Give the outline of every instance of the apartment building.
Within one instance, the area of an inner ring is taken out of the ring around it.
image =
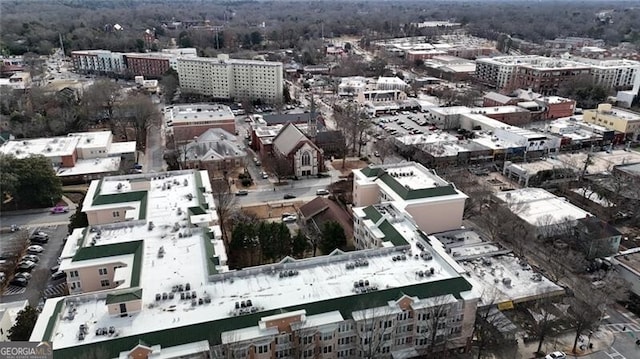
[[[71,295],[47,300],[30,339],[51,341],[55,357],[80,358],[96,352],[104,353],[105,357],[176,358],[187,352],[197,357],[208,351],[213,358],[275,358],[290,357],[315,358],[371,357],[390,358],[405,355],[415,356],[443,350],[465,350],[469,347],[480,292],[463,276],[464,270],[439,247],[434,247],[415,229],[403,235],[410,239],[393,247],[366,250],[345,254],[337,251],[329,255],[299,260],[288,258],[276,263],[234,271],[228,270],[208,177],[205,171],[187,171],[109,177],[91,183],[82,208],[89,218],[89,227],[74,230],[67,240],[61,255],[61,269],[67,272]]]
[[[283,67],[281,63],[261,61],[230,59],[227,55],[222,54],[215,58],[178,58],[178,72],[181,88],[183,92],[199,94],[222,99],[260,99],[267,102],[274,102],[281,101],[283,90]]]
[[[433,171],[426,168],[418,163],[409,162],[379,166],[370,166],[363,169],[354,170],[353,203],[353,208],[367,207],[381,203],[392,202],[396,208],[404,212],[404,216],[411,216],[419,229],[427,233],[441,232],[461,227],[465,201],[467,196],[455,188],[454,184],[446,182]],[[358,241],[358,247],[363,248],[372,247],[368,241]],[[357,232],[354,237],[358,238]]]
[[[114,142],[112,133],[108,131],[93,132],[71,133],[65,136],[46,138],[11,140],[4,143],[0,148],[0,153],[14,156],[18,158],[23,158],[35,155],[41,155],[49,159],[57,174],[63,182],[69,183],[77,180],[86,181],[117,172],[126,164],[132,165],[135,161],[136,141],[124,142]]]
[[[119,74],[124,73],[126,66],[123,53],[113,52],[106,50],[82,50],[78,51],[72,51],[71,56],[74,71],[80,73],[103,74]]]
[[[640,62],[629,60],[594,60],[586,58],[573,57],[563,58],[552,58],[533,55],[526,56],[505,56],[477,59],[475,77],[479,81],[503,91],[511,91],[517,88],[527,88],[544,95],[554,95],[561,86],[568,83],[577,77],[586,77],[591,78],[597,83],[609,89],[631,88],[640,70]]]
[[[584,122],[602,126],[608,129],[614,130],[621,133],[624,133],[629,140],[636,141],[640,140],[640,114],[635,112],[614,107],[610,104],[599,104],[597,109],[585,110],[583,113],[583,120]]]
[[[235,118],[229,106],[217,104],[197,103],[196,104],[174,105],[166,107],[163,111],[167,130],[172,133],[176,142],[181,143],[196,139],[208,130],[214,128],[220,128],[232,134],[236,133]]]

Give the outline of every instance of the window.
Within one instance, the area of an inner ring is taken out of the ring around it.
[[[323,347],[323,353],[328,354],[326,353],[331,353],[332,351],[332,346],[327,346]]]
[[[72,278],[79,277],[78,271],[76,270],[72,271],[69,274],[70,277]]]
[[[268,345],[262,345],[257,347],[257,352],[260,354],[264,353],[268,353]]]
[[[304,152],[302,155],[302,166],[309,166],[311,162],[311,157],[309,153],[310,152]]]
[[[100,282],[102,287],[108,287],[110,285],[109,280],[101,280],[101,282]]]
[[[118,217],[120,216],[119,211],[114,211],[112,214],[113,217],[116,218],[114,217]]]
[[[108,274],[107,269],[108,268],[99,268],[99,275],[106,275]]]

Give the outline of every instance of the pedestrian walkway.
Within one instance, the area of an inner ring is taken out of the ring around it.
[[[614,333],[607,325],[603,325],[597,330],[592,332],[590,336],[586,334],[581,335],[578,342],[576,353],[572,353],[572,350],[575,337],[575,332],[568,332],[553,338],[547,338],[543,344],[542,351],[547,354],[556,351],[561,351],[566,353],[569,358],[578,357],[596,352],[609,350],[614,341]],[[535,358],[535,352],[538,345],[538,341],[533,341],[524,343],[520,339],[518,342],[518,354],[516,358],[524,359]],[[617,359],[622,359],[625,357],[611,357]]]
[[[48,286],[44,291],[44,295],[46,298],[50,298],[59,297],[67,294],[67,287],[66,282],[63,282],[56,285],[50,286]]]
[[[640,324],[634,323],[617,323],[615,324],[608,324],[604,325],[607,329],[614,333],[629,332],[640,332]]]
[[[27,290],[25,289],[27,288],[10,285],[5,289],[5,290],[3,294],[5,296],[22,294],[23,293]]]

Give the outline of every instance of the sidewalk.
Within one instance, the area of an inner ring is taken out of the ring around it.
[[[614,334],[605,328],[600,328],[593,333],[589,341],[588,334],[582,334],[578,342],[576,353],[572,353],[573,344],[575,337],[575,333],[571,332],[566,333],[553,338],[546,338],[541,349],[546,354],[556,351],[561,351],[567,354],[568,358],[580,357],[586,355],[605,350],[613,344],[614,340]],[[537,341],[525,343],[519,338],[518,344],[517,358],[525,359],[536,358],[535,353],[538,345]],[[592,344],[591,349],[589,344]]]

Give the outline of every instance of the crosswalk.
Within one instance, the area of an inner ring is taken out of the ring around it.
[[[626,359],[626,357],[622,355],[622,354],[612,347],[610,348],[609,348],[604,352],[609,358],[614,359]]]
[[[606,324],[605,327],[614,333],[629,332],[640,332],[640,324],[634,323],[617,323],[613,324]]]
[[[26,288],[17,286],[9,285],[5,290],[3,294],[5,296],[22,294],[23,293],[26,291]]]
[[[67,287],[66,282],[63,282],[56,285],[51,286],[47,287],[44,291],[44,295],[46,298],[50,298],[59,297],[67,294]]]

